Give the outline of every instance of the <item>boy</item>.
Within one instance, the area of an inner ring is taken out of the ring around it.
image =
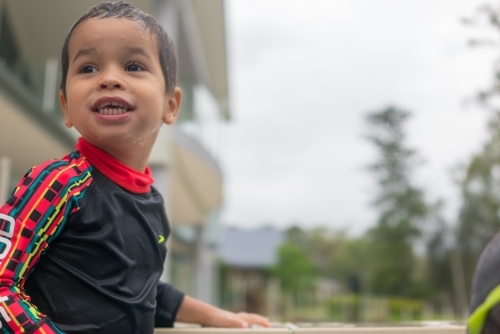
[[[169,285],[159,282],[166,253],[164,238],[170,233],[160,194],[153,187],[147,161],[161,124],[174,124],[178,113],[182,94],[176,83],[176,57],[173,43],[155,19],[124,2],[105,2],[93,7],[77,21],[68,34],[62,52],[63,73],[60,93],[65,125],[76,128],[82,136],[78,141],[75,151],[59,160],[52,160],[32,168],[23,178],[7,201],[0,209],[0,302],[1,330],[5,333],[126,333],[149,334],[157,327],[172,327],[174,320],[214,327],[248,327],[251,323],[269,327],[268,319],[257,315],[224,311],[186,296]]]

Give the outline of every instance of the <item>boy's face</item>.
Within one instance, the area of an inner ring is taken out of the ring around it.
[[[180,102],[180,91],[177,87],[173,94],[166,94],[165,81],[159,59],[156,39],[149,32],[143,30],[138,22],[125,19],[111,18],[91,18],[78,25],[73,32],[69,44],[69,65],[66,86],[66,97],[60,92],[60,98],[66,126],[74,126],[87,141],[101,148],[112,150],[114,144],[137,144],[152,147],[162,123],[172,124],[176,119]]]

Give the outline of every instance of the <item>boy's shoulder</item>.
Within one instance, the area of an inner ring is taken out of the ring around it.
[[[58,193],[67,186],[73,184],[81,184],[83,181],[91,178],[92,165],[90,163],[86,158],[80,155],[79,151],[74,151],[59,159],[52,159],[44,162],[29,169],[23,177],[17,187],[17,189],[26,187],[34,189],[37,188],[49,188]]]
[[[74,200],[79,199],[85,194],[85,190],[92,182],[92,178],[91,174],[92,168],[91,164],[76,151],[67,155],[60,159],[52,159],[31,168],[28,171],[21,179],[10,196],[5,203],[5,206],[0,207],[3,212],[13,217],[28,215],[33,222],[38,222],[46,211],[53,207],[58,207],[63,203],[68,203]]]
[[[59,178],[69,178],[91,172],[92,166],[88,160],[81,155],[79,151],[75,151],[66,155],[60,159],[51,159],[33,167],[24,175],[23,179],[37,177],[45,178],[49,176],[56,176]]]

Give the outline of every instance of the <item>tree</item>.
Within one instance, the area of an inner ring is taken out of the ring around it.
[[[500,113],[496,112],[489,125],[490,138],[481,152],[474,156],[465,169],[465,175],[460,183],[462,202],[458,219],[457,240],[457,246],[460,250],[466,279],[466,286],[470,287],[476,263],[482,251],[488,242],[500,228]]]
[[[416,162],[415,151],[406,147],[404,125],[410,116],[409,112],[393,107],[388,108],[368,114],[366,120],[369,126],[367,138],[375,147],[378,153],[378,159],[368,168],[377,179],[378,187],[378,192],[373,203],[379,212],[377,223],[369,232],[373,260],[370,281],[371,289],[374,293],[390,295],[409,295],[411,291],[412,275],[414,267],[414,258],[412,242],[420,235],[421,230],[420,225],[427,213],[427,208],[422,191],[412,185],[411,180],[412,167]]]
[[[488,129],[489,137],[480,152],[473,156],[463,169],[463,176],[458,181],[461,193],[462,202],[458,218],[456,237],[457,239],[456,246],[460,252],[465,274],[465,287],[470,287],[476,263],[482,251],[487,243],[500,228],[500,107],[498,103],[500,96],[500,59],[498,59],[493,71],[492,82],[489,87],[477,93],[477,102],[490,112],[490,119],[488,123]],[[467,24],[473,26],[487,26],[488,30],[494,33],[493,37],[471,39],[470,46],[489,46],[498,47],[500,43],[500,9],[489,5],[485,5],[478,8],[474,16],[463,20]]]
[[[331,277],[343,283],[347,290],[348,290],[352,293],[363,293],[367,287],[366,284],[366,280],[370,271],[372,259],[370,243],[366,237],[354,238],[347,238],[346,236],[342,236],[337,242],[336,250],[331,258],[328,268]]]
[[[455,239],[452,230],[441,214],[443,203],[439,201],[429,208],[428,220],[428,225],[425,242],[426,248],[426,267],[425,278],[427,282],[428,296],[429,301],[440,308],[446,305],[451,305],[455,300],[456,310],[460,311],[464,301],[457,297],[463,294],[463,290],[457,293],[456,289],[463,287],[456,285],[461,281],[457,275],[452,276],[453,246]]]
[[[270,269],[271,275],[280,279],[282,289],[289,292],[302,291],[312,289],[314,285],[317,276],[317,272],[314,264],[310,261],[301,247],[288,241],[280,246],[278,253],[278,259],[277,264]]]

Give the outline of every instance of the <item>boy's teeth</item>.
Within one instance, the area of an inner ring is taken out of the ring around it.
[[[101,114],[108,115],[115,115],[122,114],[127,112],[128,108],[120,103],[113,102],[111,103],[104,103],[96,108],[98,110],[95,110]]]
[[[98,111],[100,114],[109,115],[114,115],[123,114],[127,112],[127,109],[125,108],[102,108],[98,109]]]

